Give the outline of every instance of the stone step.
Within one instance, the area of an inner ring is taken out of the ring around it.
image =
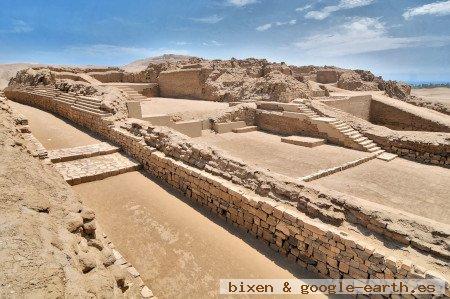
[[[307,137],[303,136],[291,136],[287,137],[282,137],[280,142],[287,143],[301,146],[310,147],[314,147],[319,146],[325,144],[325,139]]]
[[[111,115],[112,114],[103,111],[99,112],[95,112],[90,110],[88,110],[82,107],[80,107],[73,105],[72,108],[81,112],[86,113],[93,115],[102,117]]]
[[[339,130],[340,132],[345,134],[346,133],[347,133],[355,131],[355,130],[351,128],[347,128],[349,129]]]
[[[369,149],[367,150],[370,152],[377,152],[377,151],[381,150],[381,148],[377,146]]]
[[[86,102],[80,101],[78,100],[74,103],[77,104],[80,106],[89,107],[97,109],[100,109],[100,105],[96,103]]]
[[[119,151],[121,149],[106,142],[102,142],[102,143],[77,147],[52,150],[48,151],[48,156],[53,163],[65,162],[70,161],[97,156],[105,155],[114,153]]]
[[[69,105],[71,106],[74,102],[69,100],[58,98],[60,97],[57,97],[52,100],[59,102],[63,104]]]
[[[390,153],[388,153],[384,151],[382,151],[377,157],[378,159],[389,162],[398,157],[398,155]]]
[[[359,144],[365,146],[363,145],[367,145],[374,142],[366,138],[366,140],[362,141],[361,142],[357,141]]]
[[[342,131],[343,130],[352,128],[350,126],[344,123],[342,124],[335,125],[336,128]]]
[[[77,100],[81,102],[90,103],[95,103],[100,105],[102,101],[101,99],[98,99],[86,97],[79,96],[78,98],[77,96]]]
[[[248,132],[257,131],[257,126],[245,126],[247,127],[236,128],[232,130],[235,133],[244,133]]]
[[[363,147],[369,150],[370,149],[377,147],[377,145],[373,142],[371,141],[369,144],[363,145]]]
[[[112,154],[99,156],[58,163],[54,164],[54,166],[57,170],[70,185],[75,185],[98,180],[128,172],[137,170],[140,168],[140,164],[133,160],[119,153],[114,153]]]
[[[354,140],[355,141],[359,143],[364,142],[368,140],[370,140],[366,137],[361,137]]]
[[[78,103],[74,103],[72,107],[74,107],[84,109],[88,111],[101,114],[106,113],[98,108],[95,108],[83,105]]]
[[[354,139],[364,136],[359,133],[360,132],[355,131],[354,132],[346,133],[344,134],[353,139]]]

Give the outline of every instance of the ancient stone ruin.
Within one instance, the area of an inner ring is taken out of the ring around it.
[[[43,217],[59,217],[64,232],[48,229],[55,236],[39,241],[55,251],[56,260],[70,255],[69,291],[62,292],[58,287],[58,274],[47,274],[54,279],[54,296],[116,295],[151,297],[167,289],[169,278],[160,274],[178,263],[164,265],[164,258],[152,258],[161,250],[151,245],[155,240],[142,238],[156,230],[170,249],[186,233],[167,230],[137,198],[150,200],[157,197],[140,195],[140,180],[154,181],[164,186],[164,192],[176,194],[175,200],[201,210],[213,221],[223,221],[226,231],[236,227],[250,245],[267,247],[277,259],[296,269],[302,269],[314,277],[367,279],[428,278],[449,281],[450,233],[448,214],[448,188],[450,181],[450,118],[443,110],[415,106],[410,87],[402,83],[384,80],[367,71],[311,66],[300,67],[254,59],[208,60],[192,57],[152,60],[144,70],[133,72],[118,68],[75,68],[37,67],[18,72],[1,95],[3,150],[11,157],[17,156],[21,167],[30,169],[29,182],[22,182],[34,190],[45,189],[37,202],[24,203],[25,210],[16,211],[43,223],[34,213]],[[192,258],[185,252],[182,269],[199,269],[194,276],[170,276],[176,282],[203,277],[197,288],[202,291],[218,281],[200,276],[201,267],[190,264]],[[116,224],[125,221],[114,205],[125,205],[131,219],[139,219],[140,230]],[[101,197],[99,190],[104,190],[105,202],[90,201],[89,197]],[[137,170],[144,176],[133,179],[125,179]],[[146,244],[148,252],[134,250],[140,244]],[[77,292],[74,288],[78,281],[85,286]],[[90,288],[89,277],[99,282]],[[186,296],[198,295],[195,290],[188,290]],[[21,198],[17,189],[10,198]],[[166,292],[160,296],[171,297],[176,293]],[[122,193],[138,192],[125,198]],[[38,180],[40,174],[46,187]],[[38,115],[50,112],[46,118]],[[163,213],[173,213],[168,207]],[[186,248],[173,250],[177,254]],[[72,133],[75,129],[85,133]]]

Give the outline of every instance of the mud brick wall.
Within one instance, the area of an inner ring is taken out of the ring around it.
[[[420,117],[411,113],[402,110],[374,99],[371,104],[370,122],[383,125],[395,130],[419,131],[442,132],[450,132],[450,129],[446,126]]]
[[[144,73],[132,73],[117,71],[107,71],[105,72],[95,72],[87,73],[91,76],[99,81],[103,83],[121,82],[134,83],[144,83],[149,82]]]
[[[295,135],[299,134],[308,136],[312,137],[327,138],[326,134],[320,133],[316,126],[306,121],[302,121],[298,119],[283,116],[281,112],[269,111],[261,110],[257,110],[255,117],[255,125],[257,125],[259,129],[265,131],[282,135]]]
[[[369,121],[370,119],[370,108],[372,99],[371,96],[356,96],[349,99],[342,100],[326,101],[324,103],[332,107],[340,109],[355,116],[363,119]]]
[[[160,93],[162,97],[175,98],[183,98],[202,99],[202,69],[182,69],[184,70],[170,71],[164,71],[159,74],[158,82],[160,89]]]
[[[225,173],[204,165],[190,166],[184,161],[169,156],[172,152],[165,149],[166,153],[159,151],[154,147],[148,145],[144,137],[113,125],[113,123],[75,110],[49,98],[20,92],[8,92],[7,96],[19,102],[33,105],[58,114],[101,134],[108,139],[122,146],[125,151],[141,162],[144,168],[154,176],[162,180],[215,213],[260,239],[269,246],[298,265],[325,277],[340,278],[403,278],[436,277],[440,279],[441,275],[414,265],[410,260],[397,260],[390,256],[390,249],[384,248],[380,251],[368,246],[363,238],[348,235],[335,227],[310,218],[290,205],[249,192],[229,177],[224,177]],[[392,240],[414,246],[406,237],[399,234],[352,206],[350,202],[343,202],[341,208],[347,209],[344,214],[351,214],[354,219],[368,228],[383,234]],[[291,186],[285,186],[286,190],[281,190],[284,184],[277,184],[278,192],[287,194],[295,192]],[[203,159],[201,151],[194,150],[197,156],[197,162]],[[245,165],[234,164],[239,171],[244,171]],[[161,140],[168,136],[160,136]]]

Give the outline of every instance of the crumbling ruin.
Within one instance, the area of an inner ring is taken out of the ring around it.
[[[47,149],[30,133],[25,120],[20,122],[19,130],[27,139],[36,156],[54,167],[71,186],[102,179],[141,168],[152,176],[258,239],[294,264],[322,277],[341,278],[435,278],[448,281],[450,223],[441,217],[445,214],[446,189],[441,186],[448,186],[450,159],[450,120],[448,115],[397,100],[409,96],[410,88],[395,82],[387,82],[367,71],[354,71],[328,67],[297,67],[254,59],[221,61],[196,58],[183,58],[179,60],[164,60],[150,63],[146,69],[135,73],[117,69],[82,69],[36,68],[19,72],[4,91],[6,99],[51,112],[101,136],[107,143],[61,149]],[[382,169],[397,169],[401,165],[405,173],[419,171],[430,180],[440,180],[436,190],[427,190],[437,205],[444,207],[444,213],[415,211],[413,206],[431,206],[408,194],[424,177],[411,177],[411,182],[405,182],[402,177],[390,178]],[[386,190],[386,196],[375,197],[356,188],[338,189],[333,181],[347,180],[352,171],[364,171],[365,167],[372,172],[378,188],[388,180],[405,187]],[[412,202],[402,205],[388,202],[399,196]],[[4,114],[12,115],[10,108],[4,108]]]

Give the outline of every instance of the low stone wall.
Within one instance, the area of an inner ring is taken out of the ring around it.
[[[173,98],[179,98],[202,99],[203,97],[202,89],[203,84],[202,73],[202,69],[185,69],[173,71],[164,71],[159,74],[158,82],[160,89],[160,93],[162,97]]]
[[[408,111],[399,108],[379,100],[373,98],[371,105],[370,122],[377,124],[383,125],[395,130],[419,131],[442,132],[450,132],[450,127],[446,125],[425,118]]]
[[[387,151],[398,155],[407,159],[417,161],[422,163],[438,165],[445,167],[450,168],[450,142],[445,140],[448,137],[450,141],[450,133],[444,133],[422,132],[420,139],[412,132],[407,132],[400,134],[381,135],[381,133],[368,131],[364,134],[372,139],[380,146]],[[435,138],[440,136],[442,138]]]
[[[424,277],[433,274],[413,265],[408,261],[398,261],[387,256],[395,253],[381,246],[379,250],[367,246],[362,235],[354,236],[337,228],[306,217],[304,213],[328,222],[338,221],[335,225],[341,223],[346,218],[349,222],[356,223],[399,244],[411,246],[434,255],[446,255],[446,251],[428,243],[416,233],[422,229],[431,234],[448,238],[449,233],[445,228],[433,227],[417,219],[408,219],[402,223],[411,223],[412,230],[410,235],[391,223],[398,223],[387,215],[400,217],[406,214],[391,212],[384,214],[373,204],[369,204],[363,209],[360,205],[362,200],[339,194],[332,194],[317,190],[305,184],[286,180],[277,180],[241,162],[223,157],[212,149],[202,147],[186,139],[174,139],[175,133],[165,129],[150,127],[147,123],[136,120],[128,120],[119,127],[108,121],[96,118],[62,107],[49,98],[10,92],[6,96],[21,102],[34,105],[66,117],[99,133],[121,146],[127,152],[138,160],[146,170],[218,214],[260,238],[267,244],[303,267],[328,277],[361,278],[381,278]],[[264,197],[247,191],[252,190]],[[298,210],[291,203],[297,203]]]

